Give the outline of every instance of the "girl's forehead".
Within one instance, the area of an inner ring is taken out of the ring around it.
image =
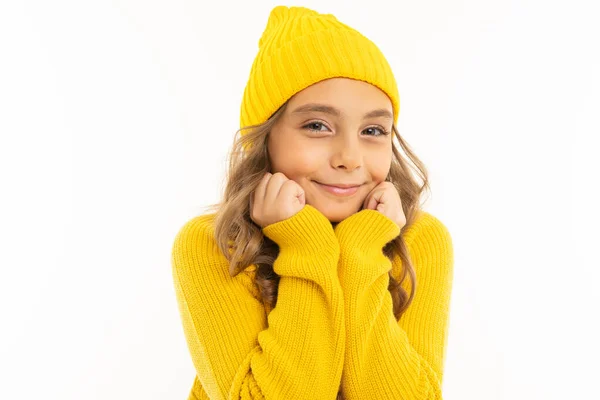
[[[324,112],[340,118],[344,114],[356,115],[357,113],[361,115],[373,112],[376,109],[386,109],[390,113],[383,111],[370,116],[386,116],[390,114],[393,119],[393,110],[392,103],[387,94],[372,84],[357,80],[345,78],[331,78],[312,85],[300,91],[289,99],[286,113],[290,114],[316,112]]]

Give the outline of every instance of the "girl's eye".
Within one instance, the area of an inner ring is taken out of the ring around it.
[[[384,136],[390,134],[386,130],[381,127],[377,126],[373,127],[370,127],[365,129],[365,131],[371,130],[375,129],[380,131],[380,134],[378,135],[373,135],[376,136]]]
[[[320,127],[326,126],[322,123],[318,122],[311,122],[306,125],[302,127],[310,130],[311,131],[321,132],[321,129],[318,129],[319,126]],[[313,129],[310,127],[314,127],[317,126],[317,128],[317,129]]]

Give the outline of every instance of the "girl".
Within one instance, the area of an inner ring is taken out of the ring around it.
[[[450,232],[437,218],[419,208],[420,195],[428,185],[426,169],[399,135],[395,125],[400,108],[396,83],[387,61],[374,43],[330,14],[321,14],[307,8],[277,6],[271,11],[244,93],[241,109],[241,134],[233,146],[224,197],[211,213],[192,218],[178,232],[172,250],[173,276],[180,315],[196,374],[188,399],[327,399],[424,399],[442,399],[441,393],[453,271],[453,253]],[[415,166],[424,183],[418,185],[407,162],[393,142],[394,136]]]

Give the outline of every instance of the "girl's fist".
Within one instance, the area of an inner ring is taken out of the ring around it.
[[[370,192],[365,199],[363,205],[363,209],[369,209],[376,210],[383,214],[395,222],[401,230],[406,223],[406,218],[402,208],[402,204],[399,193],[392,182],[384,181],[379,184],[374,188]]]
[[[287,178],[283,173],[279,172],[272,174],[267,172],[257,187],[250,200],[250,215],[252,220],[262,228],[274,223],[284,220],[291,217],[300,211],[305,206],[305,193],[301,186],[296,182]]]

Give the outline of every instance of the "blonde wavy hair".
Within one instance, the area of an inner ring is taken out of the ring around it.
[[[263,124],[240,128],[236,133],[229,158],[229,165],[221,202],[207,206],[207,210],[215,213],[214,228],[216,243],[229,262],[229,275],[234,277],[251,265],[256,265],[254,282],[262,303],[272,308],[276,306],[279,277],[273,270],[273,264],[278,254],[278,246],[262,233],[261,227],[254,223],[250,216],[250,198],[266,172],[272,172],[267,147],[267,140],[273,126],[285,112],[288,102],[286,102]],[[417,287],[416,277],[402,233],[415,222],[421,210],[420,198],[424,190],[429,190],[428,174],[424,166],[400,135],[395,125],[392,125],[392,149],[394,154],[387,180],[394,184],[400,195],[406,222],[399,235],[383,248],[384,253],[393,263],[394,257],[399,257],[403,267],[398,281],[389,271],[389,283],[388,287],[393,303],[393,312],[397,321],[412,302]],[[411,168],[408,162],[401,154],[394,143],[394,136],[415,168]],[[409,295],[401,284],[408,277],[411,282],[411,291]],[[415,171],[422,181],[420,185],[410,172]],[[341,385],[336,399],[343,400]],[[249,132],[238,136],[243,131]]]

